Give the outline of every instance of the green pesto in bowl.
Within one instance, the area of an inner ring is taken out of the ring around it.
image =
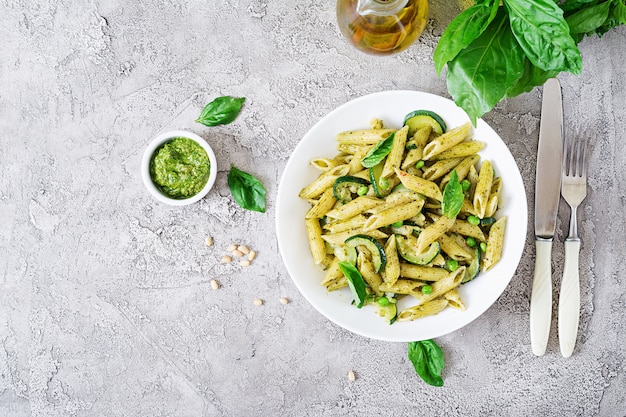
[[[176,137],[156,149],[150,161],[150,175],[155,186],[167,197],[175,199],[186,199],[198,194],[206,185],[210,175],[210,161],[206,151],[196,142],[190,139],[182,137]]]

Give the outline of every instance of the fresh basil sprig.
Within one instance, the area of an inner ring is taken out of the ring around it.
[[[458,15],[446,28],[434,52],[435,67],[438,73],[447,65],[446,79],[449,92],[456,104],[464,109],[475,126],[477,119],[490,110],[502,99],[519,95],[543,84],[563,71],[579,74],[583,65],[577,45],[585,36],[602,35],[613,28],[626,23],[626,0],[476,0],[474,5]]]
[[[264,213],[266,209],[266,190],[260,181],[250,174],[240,170],[232,165],[228,175],[228,185],[235,202],[241,207],[245,209]]]
[[[224,96],[217,98],[205,106],[196,121],[206,126],[213,126],[230,123],[235,120],[239,113],[246,98],[237,98],[229,96]]]
[[[368,168],[374,167],[380,163],[390,152],[392,148],[395,134],[392,132],[388,137],[383,140],[379,141],[366,155],[363,159],[361,163],[363,167]]]
[[[463,190],[458,178],[456,170],[453,170],[450,179],[444,189],[442,201],[442,211],[444,215],[450,218],[455,218],[460,211],[464,200],[464,195]]]
[[[444,359],[443,352],[439,346],[431,339],[427,340],[408,343],[408,358],[412,363],[417,374],[427,383],[434,386],[443,386],[443,381],[441,374],[445,364]]]
[[[348,282],[349,287],[353,295],[355,303],[358,308],[362,307],[367,297],[366,285],[364,280],[362,276],[355,266],[348,262],[339,262],[339,267],[342,272],[345,276]]]

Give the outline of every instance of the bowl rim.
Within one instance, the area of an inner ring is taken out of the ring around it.
[[[154,137],[144,150],[141,163],[141,172],[143,181],[146,188],[153,197],[164,204],[175,206],[182,206],[192,204],[200,200],[205,197],[214,185],[217,175],[217,163],[215,154],[212,148],[202,137],[195,133],[185,130],[173,130],[163,132]],[[155,151],[164,144],[178,137],[183,137],[192,140],[200,145],[206,152],[210,162],[210,172],[207,182],[201,191],[191,197],[184,199],[174,199],[167,196],[158,189],[153,182],[150,173],[150,161]]]

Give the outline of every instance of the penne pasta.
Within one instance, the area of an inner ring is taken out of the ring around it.
[[[433,132],[426,115],[420,115],[411,126],[416,130],[412,138],[407,137],[409,126],[396,129],[385,128],[382,119],[371,119],[369,129],[340,132],[336,137],[338,154],[332,158],[321,157],[311,159],[310,165],[318,171],[318,177],[301,190],[299,196],[311,205],[305,216],[305,228],[313,261],[325,270],[321,284],[330,292],[349,288],[358,307],[369,309],[368,305],[374,304],[377,312],[391,324],[395,321],[409,321],[436,314],[448,307],[463,311],[467,308],[458,289],[461,282],[472,281],[481,270],[489,270],[501,259],[503,246],[506,218],[484,220],[496,215],[501,200],[502,178],[495,178],[490,161],[483,161],[479,171],[480,157],[477,153],[484,147],[484,143],[467,138],[471,130],[469,122],[442,134]],[[393,133],[394,139],[391,146],[368,155],[370,149]],[[463,195],[452,188],[447,188],[453,169],[462,183]],[[398,312],[398,302],[411,301],[413,305]],[[366,155],[373,166],[364,170],[362,162]]]
[[[337,135],[336,139],[341,144],[373,145],[377,143],[389,136],[389,134],[394,133],[396,129],[369,129],[365,130],[358,130],[342,132]]]
[[[383,178],[387,178],[394,174],[394,168],[400,167],[405,149],[406,140],[409,127],[405,126],[396,132],[394,136],[393,144],[391,150],[386,159],[381,176]]]
[[[451,148],[464,140],[471,130],[471,125],[469,122],[465,124],[449,131],[434,139],[424,147],[423,159],[428,160],[437,155]]]
[[[491,190],[493,183],[493,170],[490,161],[486,160],[482,163],[479,173],[478,179],[474,193],[473,204],[476,215],[481,219],[485,217],[485,213],[487,209],[489,197],[491,194]]]
[[[363,196],[355,199],[344,205],[330,211],[326,215],[327,217],[339,220],[346,220],[364,212],[369,209],[384,203],[382,200],[373,197]]]
[[[322,232],[319,221],[316,217],[312,219],[306,219],[305,224],[310,248],[313,258],[315,264],[320,264],[324,259],[326,255],[326,250],[324,242],[322,238]]]
[[[441,201],[442,199],[442,194],[440,189],[436,183],[424,179],[407,173],[398,169],[395,170],[402,184],[408,189],[434,199]]]
[[[383,291],[380,288],[383,283],[381,275],[375,272],[375,269],[371,260],[367,258],[364,252],[360,252],[357,258],[357,262],[358,268],[361,273],[364,280],[369,286],[376,295],[381,296],[383,295]]]
[[[487,241],[487,247],[484,255],[482,259],[482,270],[486,271],[490,269],[500,260],[503,249],[505,227],[507,218],[506,217],[502,217],[495,222],[491,227]]]
[[[388,239],[384,248],[386,257],[386,264],[382,274],[381,273],[384,282],[389,285],[394,285],[398,279],[400,275],[400,264],[397,251],[396,245],[396,241],[395,236],[391,235]]]
[[[476,141],[465,141],[453,146],[447,150],[440,153],[430,158],[432,160],[437,160],[455,158],[461,158],[473,155],[477,153],[484,148],[484,142]]]
[[[332,186],[337,178],[347,174],[349,170],[349,165],[339,165],[324,172],[314,181],[306,187],[301,190],[299,197],[304,199],[313,198],[321,195],[324,191]]]
[[[444,269],[440,268],[435,268],[427,266],[423,266],[406,263],[400,263],[400,277],[404,278],[417,280],[422,281],[437,281],[447,276],[449,272]]]
[[[305,216],[306,219],[314,218],[318,219],[323,217],[328,211],[332,209],[337,200],[334,196],[332,188],[326,190],[309,210]]]
[[[444,294],[444,299],[448,300],[448,305],[451,307],[461,311],[465,311],[466,307],[464,303],[461,298],[460,294],[456,288],[453,289]]]
[[[444,298],[440,298],[431,301],[420,305],[413,306],[401,311],[398,315],[398,321],[412,321],[421,318],[438,314],[440,312],[448,306],[449,302]]]
[[[446,216],[440,216],[435,222],[425,228],[420,234],[417,241],[417,252],[420,253],[424,252],[431,244],[437,240],[448,231],[455,221],[455,218],[450,218]]]
[[[434,282],[430,284],[431,288],[431,292],[427,294],[420,292],[417,294],[411,294],[418,300],[418,304],[422,304],[443,295],[454,288],[458,287],[465,274],[465,267],[460,267],[454,271],[449,273],[448,276],[440,280]]]
[[[447,159],[438,161],[423,170],[423,178],[430,181],[434,181],[442,177],[452,171],[462,160],[462,158],[455,158],[453,159]]]
[[[364,224],[364,230],[369,231],[390,225],[396,222],[406,220],[418,214],[423,206],[424,201],[420,199],[409,203],[393,207],[369,217]]]

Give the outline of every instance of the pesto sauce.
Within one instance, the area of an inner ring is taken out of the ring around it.
[[[158,189],[168,197],[176,199],[186,199],[199,193],[207,183],[210,173],[210,162],[206,151],[197,143],[189,138],[177,137],[158,148],[153,155],[150,164],[150,172],[153,182]]]

